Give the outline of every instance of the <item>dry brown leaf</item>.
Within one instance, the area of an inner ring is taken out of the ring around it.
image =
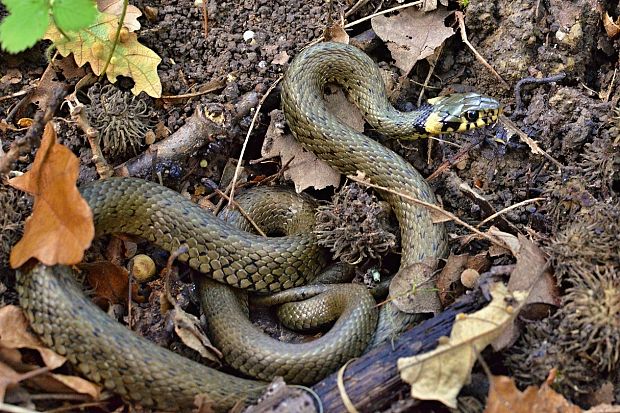
[[[456,408],[457,402],[456,397],[463,385],[469,381],[470,373],[478,354],[486,347],[511,323],[518,313],[515,308],[526,299],[526,292],[508,292],[507,287],[501,283],[495,283],[490,288],[493,299],[486,307],[472,314],[460,314],[456,317],[449,340],[440,343],[436,349],[428,353],[406,358],[400,358],[397,363],[402,380],[411,385],[411,394],[414,398],[426,400],[437,400],[452,408]]]
[[[56,71],[50,62],[46,68],[39,81],[32,96],[31,101],[35,103],[41,110],[47,108],[49,99],[53,90],[58,87],[60,87],[64,84],[58,80]]]
[[[344,28],[341,24],[332,24],[325,29],[324,35],[325,41],[331,41],[345,44],[349,44],[349,36],[346,32]]]
[[[452,284],[459,280],[461,274],[467,267],[467,263],[469,258],[469,254],[456,255],[450,254],[445,265],[437,278],[436,286],[438,290],[439,298],[443,306],[447,303],[449,298],[457,295],[457,292],[452,290]]]
[[[485,413],[529,413],[533,412],[540,413],[581,413],[583,410],[569,402],[561,395],[554,391],[548,382],[543,383],[540,388],[533,386],[528,387],[524,392],[519,391],[511,377],[503,376],[492,376],[490,386]]]
[[[283,65],[287,63],[289,61],[290,57],[286,51],[281,51],[275,55],[272,61],[272,64],[279,65]]]
[[[348,101],[347,97],[341,89],[335,86],[328,85],[325,90],[325,97],[326,105],[330,113],[334,114],[337,118],[358,132],[362,133],[364,130],[365,121],[361,112],[355,105]]]
[[[8,69],[5,74],[1,77],[0,78],[0,83],[3,84],[16,84],[22,81],[22,74],[20,70],[18,69]]]
[[[51,374],[51,379],[55,380],[61,383],[67,387],[75,393],[84,394],[91,396],[95,400],[99,400],[101,393],[101,387],[94,383],[77,376],[72,376],[60,374]]]
[[[195,316],[186,312],[177,305],[174,308],[173,320],[176,334],[180,337],[184,344],[198,352],[202,357],[215,362],[219,362],[222,357],[222,353],[217,348],[213,346],[208,338],[202,329],[199,319]]]
[[[194,399],[194,404],[195,408],[192,409],[192,413],[213,413],[217,411],[214,408],[216,405],[214,401],[206,394],[197,394]]]
[[[441,309],[441,304],[438,296],[436,292],[433,274],[437,263],[435,259],[431,259],[422,263],[416,263],[400,270],[391,281],[389,287],[389,294],[394,304],[400,310],[407,313],[438,313]]]
[[[329,166],[328,164],[320,160],[311,152],[305,151],[292,135],[284,134],[284,117],[281,111],[276,109],[270,112],[271,121],[267,131],[261,152],[262,156],[266,158],[280,156],[283,164],[288,166],[284,173],[284,177],[293,181],[297,192],[300,192],[309,187],[313,187],[317,189],[322,189],[328,186],[332,186],[337,187],[340,183],[340,174]]]
[[[128,5],[126,9],[126,12],[123,24],[129,31],[135,31],[139,30],[141,26],[138,19],[143,13],[136,6]],[[123,0],[97,0],[97,5],[99,12],[106,13],[120,17],[123,6]]]
[[[436,48],[442,45],[445,40],[454,34],[454,29],[445,26],[444,21],[452,12],[444,10],[438,10],[432,13],[425,13],[411,7],[403,10],[398,14],[393,16],[380,15],[371,19],[372,28],[381,39],[385,41],[395,61],[395,65],[402,70],[403,74],[407,75],[413,67],[417,61],[421,60],[433,54]]]
[[[0,309],[0,348],[5,349],[17,349],[26,348],[38,351],[45,365],[50,369],[54,369],[64,364],[66,358],[56,353],[44,345],[37,337],[30,333],[28,328],[29,324],[21,308],[13,305],[8,305]]]
[[[12,387],[18,385],[21,380],[22,380],[23,374],[16,372],[14,369],[0,361],[0,403],[4,401],[4,398],[7,390]]]
[[[124,304],[127,302],[129,289],[129,275],[126,269],[118,265],[108,261],[101,261],[97,262],[80,264],[79,268],[85,271],[88,282],[95,292],[95,296],[94,300],[99,306],[104,307],[115,304]]]
[[[620,406],[616,405],[605,404],[601,404],[583,412],[588,413],[620,413]]]
[[[21,176],[13,178],[9,181],[11,186],[34,195],[33,214],[26,220],[23,237],[12,249],[10,259],[11,268],[17,268],[33,257],[47,265],[65,264],[72,265],[81,262],[84,250],[89,247],[94,235],[94,229],[92,213],[88,205],[77,190],[76,184],[79,168],[79,160],[68,148],[56,143],[56,134],[51,122],[46,125],[41,144],[30,171]]]
[[[603,17],[603,25],[607,34],[609,38],[613,38],[617,36],[620,32],[620,17],[618,17],[615,22],[608,13],[607,11]]]

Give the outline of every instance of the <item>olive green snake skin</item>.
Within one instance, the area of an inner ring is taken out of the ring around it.
[[[346,126],[330,113],[323,100],[322,91],[326,82],[333,81],[343,86],[374,128],[389,136],[409,138],[466,130],[494,123],[501,109],[495,100],[475,94],[461,94],[437,98],[413,112],[403,113],[395,110],[388,102],[379,70],[369,57],[354,47],[335,43],[322,43],[303,50],[291,63],[282,85],[282,100],[287,122],[301,144],[342,173],[347,175],[362,171],[371,182],[431,203],[435,202],[434,194],[423,178],[409,163],[385,147]],[[33,269],[18,272],[18,289],[21,304],[34,329],[46,343],[62,354],[86,376],[127,399],[163,410],[190,410],[196,395],[204,395],[216,411],[228,409],[240,400],[254,401],[265,389],[265,382],[240,378],[196,363],[146,341],[112,320],[90,302],[72,280],[71,272],[65,267],[36,265]],[[126,233],[138,235],[173,253],[185,245],[189,251],[178,258],[210,278],[228,285],[256,292],[275,292],[303,285],[315,278],[325,265],[322,253],[310,235],[267,238],[249,234],[223,222],[170,189],[131,177],[98,181],[82,188],[81,192],[93,211],[97,233]],[[376,320],[376,309],[362,286],[335,286],[337,302],[349,301],[355,305],[343,305],[344,313],[331,330],[318,340],[303,344],[290,354],[288,348],[276,346],[258,330],[239,321],[245,315],[231,289],[214,287],[200,289],[213,294],[206,309],[211,330],[219,330],[222,338],[215,340],[226,355],[227,363],[264,380],[280,374],[289,380],[308,383],[320,379],[350,358],[360,354],[371,340]],[[384,198],[392,205],[401,227],[402,268],[429,257],[442,257],[447,251],[446,233],[442,224],[433,224],[429,211],[390,193],[383,193]],[[318,285],[309,287],[301,296],[315,295],[328,287]],[[239,349],[239,341],[245,342],[249,349]]]

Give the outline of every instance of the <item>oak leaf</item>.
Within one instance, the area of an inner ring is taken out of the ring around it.
[[[93,215],[90,208],[77,189],[76,184],[79,168],[79,160],[68,148],[56,143],[56,134],[52,124],[48,123],[45,128],[42,140],[31,170],[21,176],[13,178],[8,182],[11,186],[34,195],[33,214],[26,220],[23,238],[11,249],[10,262],[12,268],[18,268],[32,257],[47,265],[63,264],[70,265],[78,263],[82,260],[85,249],[89,247],[94,235]]]
[[[106,13],[99,13],[94,24],[78,32],[74,33],[68,38],[62,35],[55,26],[51,25],[44,37],[53,41],[61,55],[65,57],[72,53],[76,62],[80,67],[89,62],[95,75],[100,75],[113,48],[113,42],[119,21],[117,16]],[[114,84],[119,75],[130,77],[136,82],[131,92],[137,95],[143,91],[152,97],[159,98],[163,89],[157,71],[157,66],[162,60],[156,53],[138,42],[136,33],[130,32],[123,36],[114,49],[114,53],[106,70],[107,79]]]
[[[554,413],[558,412],[567,413],[581,413],[583,410],[567,401],[564,397],[553,390],[550,386],[554,372],[552,371],[548,380],[539,387],[534,386],[530,386],[522,392],[517,388],[512,378],[505,376],[492,376],[487,403],[484,413],[527,413],[531,412],[544,413]]]
[[[397,363],[402,379],[411,385],[411,395],[417,399],[430,400],[437,400],[452,408],[456,408],[457,402],[456,397],[463,385],[469,381],[470,373],[479,353],[493,341],[504,329],[510,325],[518,313],[515,309],[526,299],[526,293],[518,291],[510,293],[505,285],[501,283],[496,283],[491,287],[492,301],[484,308],[474,313],[468,314],[459,314],[454,323],[450,337],[444,342],[440,342],[436,349],[428,353],[406,358],[400,358]]]

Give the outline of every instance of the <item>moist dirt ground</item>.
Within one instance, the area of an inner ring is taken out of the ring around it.
[[[450,0],[449,10],[463,10],[468,40],[489,65],[483,65],[457,34],[445,41],[436,59],[419,61],[408,75],[399,71],[385,42],[376,37],[366,52],[391,74],[397,85],[391,97],[397,109],[413,109],[424,84],[426,98],[453,91],[475,91],[493,96],[504,105],[504,113],[521,132],[521,137],[503,123],[441,141],[382,142],[408,159],[432,184],[444,209],[474,226],[499,210],[501,215],[480,227],[485,230],[492,224],[506,232],[528,238],[548,257],[548,270],[558,284],[558,305],[545,305],[519,321],[522,337],[499,353],[482,353],[494,373],[512,376],[520,387],[541,384],[552,368],[573,367],[556,378],[555,388],[570,400],[586,408],[601,403],[620,404],[620,386],[616,369],[620,343],[620,224],[620,123],[618,70],[620,37],[607,34],[603,23],[606,12],[614,19],[620,15],[620,5],[612,0],[504,0],[494,1],[470,0],[465,8]],[[158,68],[165,98],[155,99],[142,95],[141,120],[158,140],[175,133],[198,111],[226,118],[226,124],[181,161],[173,159],[140,169],[140,175],[158,181],[199,201],[214,191],[213,186],[226,186],[226,166],[238,157],[259,100],[268,94],[253,125],[244,159],[259,159],[271,111],[280,107],[279,86],[269,90],[302,47],[322,37],[327,24],[337,24],[352,2],[342,0],[331,5],[322,0],[274,0],[210,1],[206,7],[208,23],[203,8],[185,0],[141,1],[129,1],[146,15],[140,18],[139,40],[163,58]],[[48,64],[46,50],[50,42],[41,42],[31,49],[16,55],[0,52],[0,120],[12,127],[0,127],[0,157],[26,130],[19,121],[34,117],[39,107],[30,94],[19,94],[37,85]],[[0,191],[0,307],[18,303],[13,272],[8,266],[9,248],[20,238],[22,222],[30,211],[28,198],[2,182]],[[162,315],[159,297],[163,282],[156,280],[134,291],[143,301],[132,305],[133,330],[196,361],[201,357],[177,340],[170,318]],[[470,230],[448,221],[452,255],[485,256],[485,265],[478,269],[484,274],[506,279],[515,260],[511,255],[497,254],[485,239],[469,240]],[[59,141],[81,158],[79,184],[98,178],[91,148],[64,105],[55,113]],[[462,411],[482,411],[490,381],[478,366],[458,409]],[[24,383],[6,400],[34,408],[58,407],[60,402],[45,399],[45,391]],[[246,164],[246,182],[259,182],[279,172],[283,166],[275,160]],[[143,140],[124,150],[104,146],[103,151],[112,166],[120,165],[148,149]],[[371,0],[345,20],[351,22],[402,3],[395,1]],[[173,293],[181,307],[198,314],[189,282],[178,282]],[[563,323],[564,307],[583,315],[578,324],[587,332],[580,342]],[[366,44],[370,21],[360,22],[347,31],[353,43]],[[439,403],[420,407],[395,404],[389,411],[445,411]],[[137,250],[151,254],[159,269],[165,266],[167,256],[141,242]],[[106,240],[96,243],[91,256],[102,257],[117,242]],[[101,102],[106,81],[84,94],[87,101]],[[35,147],[12,167],[25,172],[34,159]],[[101,411],[120,407],[119,399],[95,405]],[[330,200],[333,190],[310,191],[323,200]],[[133,81],[122,77],[115,86],[128,91]],[[446,305],[464,290],[459,281]],[[450,14],[445,23],[457,28],[455,14]],[[181,265],[181,279],[189,281],[188,270]],[[582,288],[586,302],[576,300]],[[123,244],[120,255],[131,255]],[[59,75],[57,81],[75,84]],[[273,334],[280,330],[267,323]],[[492,67],[504,81],[491,72]]]

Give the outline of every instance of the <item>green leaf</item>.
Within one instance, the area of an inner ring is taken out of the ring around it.
[[[0,44],[3,49],[11,53],[18,53],[34,45],[45,33],[49,24],[49,3],[45,0],[2,0],[10,13],[0,24]]]
[[[63,31],[77,31],[87,27],[94,22],[98,12],[94,0],[54,0],[52,4],[52,12],[55,24]]]

